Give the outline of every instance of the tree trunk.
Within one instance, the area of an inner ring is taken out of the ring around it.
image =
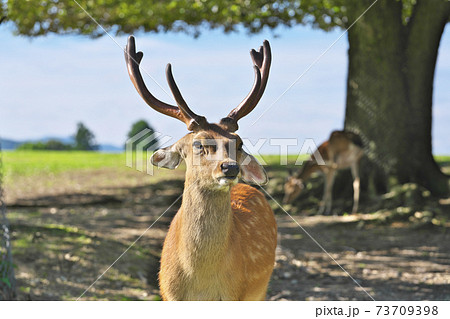
[[[391,176],[396,177],[399,183],[412,182],[422,185],[438,196],[447,195],[449,190],[448,177],[443,174],[432,155],[431,136],[433,79],[439,44],[446,23],[450,14],[450,2],[443,0],[418,0],[411,17],[406,25],[402,22],[402,2],[394,0],[379,0],[349,31],[349,64],[347,86],[347,98],[345,128],[359,134],[365,143],[369,158]],[[355,0],[350,8],[349,19],[353,21],[374,1],[370,0]]]

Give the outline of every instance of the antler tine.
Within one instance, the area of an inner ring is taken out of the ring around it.
[[[248,109],[254,107],[253,105],[255,104],[261,83],[261,75],[260,71],[257,66],[253,66],[255,73],[255,77],[253,86],[251,90],[245,99],[235,108],[226,116],[232,119],[237,122],[238,120],[244,116],[243,114],[247,112]]]
[[[261,74],[259,68],[254,64],[255,78],[254,83],[252,88],[250,92],[245,99],[224,118],[221,119],[220,124],[224,126],[228,131],[233,132],[238,131],[238,126],[237,121],[241,118],[247,114],[256,106],[256,102],[255,102],[258,97],[259,90],[261,83]]]
[[[150,93],[147,88],[142,77],[139,67],[141,61],[143,57],[143,52],[136,52],[135,39],[133,36],[129,36],[125,52],[125,57],[128,73],[133,84],[140,95],[147,104],[154,109],[159,112],[177,119],[183,122],[187,125],[189,130],[193,130],[194,126],[192,121],[193,117],[189,114],[195,114],[190,110],[187,112],[184,106],[182,108],[168,104],[159,100]],[[179,97],[181,95],[178,90]],[[184,99],[183,101],[185,105]]]
[[[256,74],[255,82],[251,91],[245,99],[234,109],[229,113],[227,117],[222,119],[220,123],[226,126],[228,130],[233,132],[238,129],[237,121],[248,114],[254,109],[261,98],[264,92],[268,79],[271,62],[271,51],[269,43],[266,39],[258,52],[253,49],[249,52],[252,58]]]
[[[186,124],[187,124],[189,130],[194,130],[197,128],[204,128],[207,124],[206,118],[202,116],[197,115],[190,109],[182,96],[180,91],[175,81],[173,76],[171,64],[169,63],[166,68],[166,77],[170,88],[179,108],[183,115],[187,120]]]
[[[260,69],[261,73],[261,85],[259,90],[257,99],[254,106],[259,102],[265,90],[268,80],[271,63],[272,58],[270,45],[268,41],[264,39],[263,46],[260,47],[259,52],[252,50],[250,53],[253,61],[256,66]],[[252,109],[243,116],[245,116],[254,109]]]

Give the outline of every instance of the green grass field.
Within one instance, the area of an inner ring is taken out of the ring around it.
[[[106,153],[94,152],[72,151],[3,151],[3,158],[5,174],[9,179],[18,176],[31,176],[37,174],[55,174],[63,172],[87,169],[109,168],[112,167],[120,168],[125,166],[125,153]],[[262,160],[270,166],[276,166],[280,165],[280,155],[262,155]],[[450,162],[450,156],[434,156],[439,163],[446,164]],[[297,159],[298,155],[289,155],[287,159],[289,164],[293,164]],[[303,155],[299,158],[303,160],[307,159],[308,155]]]
[[[20,176],[30,176],[38,173],[51,174],[55,174],[66,171],[85,169],[93,169],[105,167],[116,167],[123,166],[125,162],[125,153],[104,153],[92,152],[70,151],[8,151],[3,153],[3,158],[5,175],[9,177]]]
[[[63,172],[88,169],[109,168],[120,168],[125,167],[126,159],[125,153],[107,153],[80,151],[3,151],[3,157],[5,176],[9,178],[20,176],[31,176],[37,174],[57,174]],[[276,155],[262,155],[263,162],[271,166],[280,164],[280,156]],[[297,155],[289,155],[287,159],[289,163],[294,163],[297,159]],[[307,155],[300,157],[303,159],[307,159]],[[261,156],[257,159],[261,160]]]
[[[446,163],[450,162],[450,156],[440,155],[436,155],[438,156],[434,156],[437,162],[440,163]]]

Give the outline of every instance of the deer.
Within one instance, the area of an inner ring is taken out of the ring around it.
[[[143,100],[156,111],[179,120],[186,124],[189,133],[172,145],[155,151],[150,160],[153,165],[160,168],[175,169],[184,160],[186,165],[185,182],[181,205],[172,220],[162,248],[159,277],[160,292],[163,300],[264,300],[274,265],[277,242],[277,227],[274,214],[264,195],[259,190],[247,184],[264,185],[268,180],[267,174],[256,158],[244,151],[242,139],[235,133],[238,129],[238,121],[254,109],[262,96],[268,80],[271,58],[271,51],[269,43],[266,39],[258,51],[250,50],[255,75],[252,88],[243,101],[218,123],[209,123],[205,117],[198,115],[191,110],[183,98],[173,77],[171,63],[166,66],[166,78],[177,105],[171,105],[159,100],[148,91],[139,69],[144,53],[136,51],[134,36],[129,36],[125,52],[125,58],[130,79]],[[249,184],[237,183],[240,179]]]
[[[328,140],[321,144],[305,163],[298,172],[289,175],[284,186],[284,193],[283,204],[291,204],[302,192],[305,187],[305,181],[309,179],[314,172],[319,172],[325,175],[324,191],[323,198],[320,204],[318,214],[330,214],[332,207],[332,192],[336,171],[350,168],[353,178],[353,202],[352,215],[358,211],[360,192],[360,187],[359,164],[364,153],[362,140],[357,134],[347,131],[333,131]]]

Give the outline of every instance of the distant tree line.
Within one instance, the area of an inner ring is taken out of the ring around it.
[[[61,141],[55,139],[51,139],[45,142],[27,142],[19,145],[18,150],[56,150],[60,151],[67,150],[77,150],[94,151],[98,150],[98,146],[95,140],[95,135],[81,122],[77,124],[77,130],[74,136],[74,143],[65,143]]]
[[[51,139],[46,142],[26,142],[22,144],[20,144],[17,148],[17,150],[72,150],[73,146],[69,144],[64,143],[58,140]]]
[[[82,122],[77,124],[77,130],[73,138],[73,143],[65,143],[56,139],[49,139],[48,141],[26,142],[18,146],[16,150],[41,150],[64,151],[74,150],[93,151],[97,151],[99,147],[95,140],[95,136],[91,130],[87,128]],[[155,150],[158,146],[158,139],[149,139],[149,138],[155,131],[146,120],[139,120],[132,124],[132,126],[127,136],[127,141],[144,131],[145,131],[145,134],[140,134],[143,135],[132,143],[136,144],[148,138],[149,140],[148,144],[144,146],[144,150]]]

